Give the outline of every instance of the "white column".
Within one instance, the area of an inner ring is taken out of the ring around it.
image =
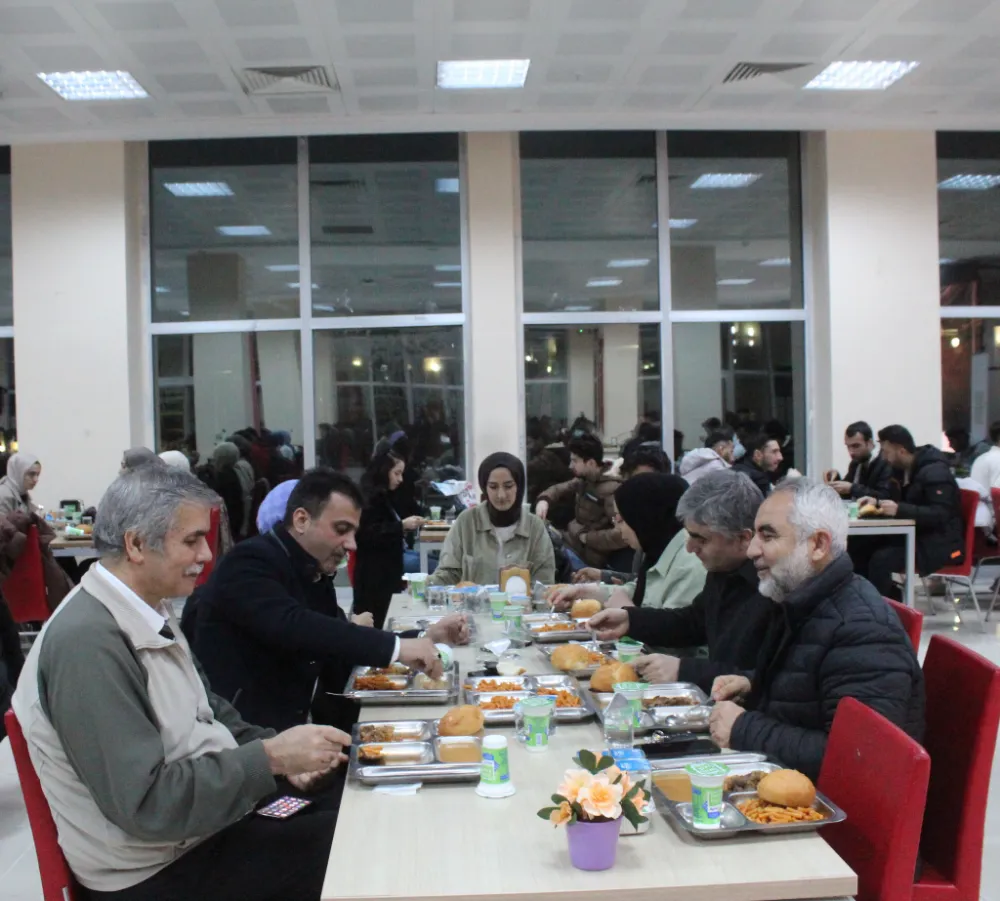
[[[684,434],[684,448],[691,449],[701,446],[702,422],[712,416],[719,417],[722,413],[722,362],[719,323],[674,323],[674,427]]]
[[[829,132],[806,135],[806,271],[812,293],[812,397],[815,439],[810,466],[812,473],[847,464],[842,438],[845,425],[856,420],[867,420],[875,430],[895,422],[909,428],[918,444],[941,443],[941,375],[936,145],[934,132],[886,132]]]
[[[567,363],[568,385],[568,421],[572,423],[581,413],[591,420],[595,420],[595,343],[596,333],[591,329],[569,328],[567,332],[568,358]]]
[[[603,435],[606,445],[628,433],[635,429],[638,417],[639,326],[634,324],[605,325],[603,329],[604,344],[603,359]]]
[[[301,369],[298,341],[299,332],[261,332],[256,335],[261,387],[261,417],[266,427],[273,431],[282,430],[291,432],[293,444],[303,444]]]
[[[149,391],[148,384],[130,381],[130,325],[143,310],[139,294],[135,253],[140,237],[132,233],[137,224],[129,168],[140,156],[122,142],[14,146],[12,150],[12,235],[14,315],[17,335],[16,369],[19,447],[40,457],[44,472],[35,493],[36,501],[50,508],[62,498],[78,498],[95,505],[119,468],[123,450],[132,443],[131,410],[143,408],[140,398],[133,404],[132,391]]]
[[[251,333],[210,333],[194,335],[192,367],[194,382],[195,428],[198,450],[203,461],[209,459],[215,446],[227,436],[254,423],[251,387],[251,368],[248,343],[254,339]]]
[[[465,152],[467,231],[466,249],[468,298],[465,342],[466,356],[467,463],[471,474],[486,455],[498,451],[518,453],[523,444],[523,394],[519,388],[523,383],[523,337],[520,312],[520,233],[518,139],[517,133],[472,133],[464,136]]]

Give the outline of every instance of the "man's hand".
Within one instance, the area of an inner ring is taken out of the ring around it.
[[[584,567],[573,574],[572,578],[573,584],[588,583],[600,583],[602,580],[602,570],[592,567]]]
[[[342,751],[351,744],[351,737],[337,728],[312,724],[293,727],[271,738],[264,739],[262,743],[269,760],[271,771],[274,775],[297,776],[308,773],[327,772],[348,759]]]
[[[828,484],[841,496],[844,497],[849,497],[852,487],[852,483],[844,481],[833,481]]]
[[[713,741],[719,748],[726,749],[731,748],[731,734],[733,726],[737,719],[745,713],[744,709],[730,701],[723,701],[716,704],[712,710],[709,720],[710,735]]]
[[[541,520],[546,521],[549,509],[549,503],[545,500],[541,500],[536,503],[535,513]]]
[[[863,496],[858,499],[857,502],[859,509],[860,509],[868,505],[878,506],[878,502],[875,498],[868,496]]]
[[[412,668],[426,673],[432,678],[440,678],[443,674],[443,666],[433,642],[429,637],[418,638],[400,639],[400,646],[399,661]]]
[[[651,655],[642,655],[634,659],[632,663],[644,681],[654,684],[674,683],[678,681],[680,660],[676,657],[663,654],[653,654]]]
[[[367,627],[373,627],[374,625],[373,615],[370,611],[358,614],[352,615],[351,622],[356,625]]]
[[[824,482],[830,484],[839,480],[840,480],[840,474],[838,470],[834,469],[831,469],[824,472],[823,477]]]
[[[629,624],[628,610],[620,608],[612,608],[599,611],[589,620],[588,627],[592,630],[597,632],[598,639],[602,641],[615,640],[624,636],[627,632]]]
[[[403,519],[401,524],[404,530],[409,531],[414,531],[420,528],[426,521],[424,518],[415,515]]]
[[[590,596],[593,593],[588,591],[588,586],[579,585],[581,586],[565,586],[559,589],[550,596],[550,604],[555,611],[562,612],[568,611],[575,600]]]
[[[751,684],[748,678],[738,675],[727,675],[717,677],[712,684],[711,697],[719,702],[728,700],[737,701],[743,699],[750,694]]]
[[[880,500],[879,507],[880,511],[884,516],[892,518],[898,514],[898,502],[891,500]]]
[[[620,589],[616,589],[611,594],[605,606],[612,608],[618,608],[635,607],[634,602],[624,590]]]
[[[427,629],[427,636],[433,643],[443,643],[456,646],[468,644],[470,635],[468,622],[466,616],[461,613],[454,613],[443,617]]]

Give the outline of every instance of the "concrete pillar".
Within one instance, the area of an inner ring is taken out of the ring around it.
[[[593,329],[569,328],[567,336],[568,412],[569,422],[572,423],[581,413],[591,420],[595,420],[595,358],[596,354],[595,341],[597,334]]]
[[[261,387],[261,420],[272,431],[279,430],[290,431],[294,445],[303,444],[303,431],[301,369],[298,332],[261,332],[256,335]]]
[[[603,434],[606,444],[623,435],[626,441],[638,421],[639,326],[634,324],[622,324],[603,326],[604,349],[603,354]]]
[[[211,333],[193,335],[192,367],[194,382],[195,428],[198,450],[204,460],[209,458],[215,446],[227,436],[254,423],[254,416],[249,345],[254,336],[249,333]]]
[[[721,417],[723,411],[722,386],[723,365],[718,323],[677,323],[673,324],[674,396],[674,428],[684,433],[684,449],[699,447],[702,433],[701,423],[710,416]]]

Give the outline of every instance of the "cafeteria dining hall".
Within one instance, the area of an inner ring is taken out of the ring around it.
[[[1000,0],[1,0],[0,30],[0,900],[26,901],[1000,901]]]

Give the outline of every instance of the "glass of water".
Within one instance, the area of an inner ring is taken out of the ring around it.
[[[631,707],[626,705],[614,707],[610,706],[605,713],[603,727],[605,746],[609,749],[632,748],[634,744],[634,715]]]

